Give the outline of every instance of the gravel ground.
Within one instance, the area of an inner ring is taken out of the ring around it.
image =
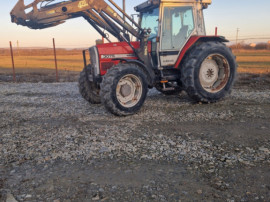
[[[270,96],[269,86],[251,89],[243,85],[238,85],[229,97],[222,101],[214,104],[197,104],[192,102],[184,92],[179,96],[165,96],[152,89],[142,109],[137,115],[126,117],[116,117],[107,112],[102,105],[91,105],[81,98],[76,83],[59,83],[55,84],[33,83],[0,83],[0,201],[158,201],[197,201],[202,200],[209,201],[270,201]]]

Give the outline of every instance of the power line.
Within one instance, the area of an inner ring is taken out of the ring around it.
[[[262,35],[240,35],[238,36],[245,37],[269,37],[270,35],[270,34],[264,34]],[[232,38],[235,36],[230,35],[226,35]]]
[[[266,40],[270,40],[270,37],[264,37],[266,38],[262,37],[258,37],[256,38],[239,38],[238,37],[238,42],[240,40],[256,40],[261,39]],[[237,41],[237,40],[233,39],[228,39],[231,41]]]
[[[240,35],[243,37],[269,37],[270,35],[269,35],[263,34],[265,35]]]

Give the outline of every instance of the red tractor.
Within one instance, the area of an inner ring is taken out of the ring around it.
[[[206,36],[203,14],[203,10],[211,4],[211,0],[150,0],[135,7],[139,17],[138,23],[111,0],[106,1],[102,0],[73,0],[62,2],[54,2],[54,0],[35,0],[31,5],[24,5],[24,0],[20,0],[11,12],[12,22],[34,29],[41,29],[58,25],[71,18],[84,17],[109,43],[96,45],[83,52],[85,66],[80,75],[79,84],[80,92],[85,99],[93,104],[103,103],[108,110],[115,115],[124,116],[133,114],[139,111],[146,98],[148,89],[154,87],[159,91],[167,95],[176,94],[184,89],[191,98],[198,102],[209,103],[218,101],[229,93],[235,80],[237,66],[234,55],[224,42],[229,42],[222,36]],[[110,42],[109,34],[117,38],[118,42]],[[87,50],[90,54],[90,61],[87,61]],[[31,12],[25,12],[30,8]],[[131,38],[137,38],[133,42]],[[108,33],[104,33],[104,28]]]

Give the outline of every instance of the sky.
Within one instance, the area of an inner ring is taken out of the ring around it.
[[[215,27],[218,27],[218,34],[224,36],[230,40],[235,41],[237,28],[239,28],[239,39],[249,39],[245,42],[265,42],[270,40],[270,23],[268,22],[270,18],[270,0],[213,0],[213,2],[208,9],[204,10],[206,29],[208,35],[213,35],[215,31]],[[11,22],[9,13],[17,2],[17,0],[1,0],[0,7],[0,47],[8,47],[11,40],[13,44],[17,45],[17,40],[20,47],[52,47],[52,38],[55,38],[57,48],[70,48],[89,47],[94,45],[96,39],[100,38],[99,34],[83,19],[79,18],[66,21],[64,24],[51,28],[40,30],[32,30],[26,27],[19,26]],[[147,0],[126,0],[127,14],[136,14],[133,7]],[[122,7],[122,0],[114,0],[118,5]],[[33,0],[26,0],[27,4]],[[249,38],[257,38],[252,40]],[[265,39],[257,39],[259,38],[267,38]]]

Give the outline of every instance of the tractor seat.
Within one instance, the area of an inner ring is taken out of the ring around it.
[[[186,41],[187,40],[188,30],[189,29],[188,25],[184,25],[179,31],[179,33],[173,37],[173,44],[175,44],[174,48],[176,49],[180,49]]]

